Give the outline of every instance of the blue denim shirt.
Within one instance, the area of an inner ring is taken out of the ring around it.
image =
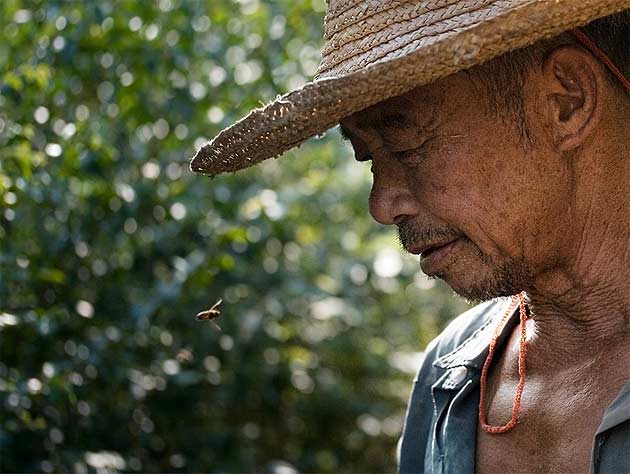
[[[510,304],[510,300],[498,299],[477,306],[458,317],[428,346],[425,359],[415,379],[399,447],[399,473],[425,473],[465,474],[474,472],[479,395],[479,381],[482,367],[488,352],[488,347],[497,325]],[[607,408],[594,439],[591,457],[591,473],[630,473],[630,367],[629,379],[617,397]],[[498,346],[505,342],[519,320],[518,308],[509,319],[498,340]]]

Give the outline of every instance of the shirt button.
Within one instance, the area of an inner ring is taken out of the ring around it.
[[[461,366],[460,367],[454,368],[451,373],[449,379],[450,377],[450,381],[453,385],[457,385],[464,381],[467,376],[469,370],[465,367]]]

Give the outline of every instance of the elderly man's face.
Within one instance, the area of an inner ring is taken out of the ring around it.
[[[357,160],[372,160],[373,183],[370,199],[370,213],[381,224],[398,225],[401,242],[407,251],[420,255],[421,267],[426,274],[444,279],[460,295],[475,301],[514,294],[531,284],[533,278],[559,262],[567,221],[566,196],[570,174],[544,138],[543,124],[536,122],[536,103],[526,102],[527,116],[534,119],[532,125],[533,146],[527,145],[516,127],[488,113],[486,100],[464,72],[376,105],[341,121],[342,128],[350,137]]]

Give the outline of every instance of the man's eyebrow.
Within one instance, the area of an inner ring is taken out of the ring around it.
[[[399,113],[393,113],[386,113],[368,117],[358,121],[357,127],[362,129],[383,127],[388,128],[410,128],[412,125],[407,116]]]
[[[357,127],[364,130],[378,128],[378,127],[391,128],[406,129],[412,127],[412,124],[405,115],[397,113],[386,113],[386,114],[373,117],[368,117],[367,119],[359,120],[357,124]],[[350,134],[347,128],[340,124],[339,125],[340,134],[345,141],[350,141]]]

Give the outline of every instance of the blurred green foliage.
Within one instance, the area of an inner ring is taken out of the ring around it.
[[[188,171],[188,160],[203,142],[256,106],[304,83],[318,65],[324,0],[93,1],[0,1],[0,337],[1,471],[6,472],[282,472],[395,471],[395,449],[420,349],[464,306],[446,288],[420,275],[417,261],[398,250],[394,232],[370,222],[366,203],[371,179],[367,167],[350,159],[350,151],[333,132],[252,170],[211,180]],[[193,317],[222,297],[221,332]]]

